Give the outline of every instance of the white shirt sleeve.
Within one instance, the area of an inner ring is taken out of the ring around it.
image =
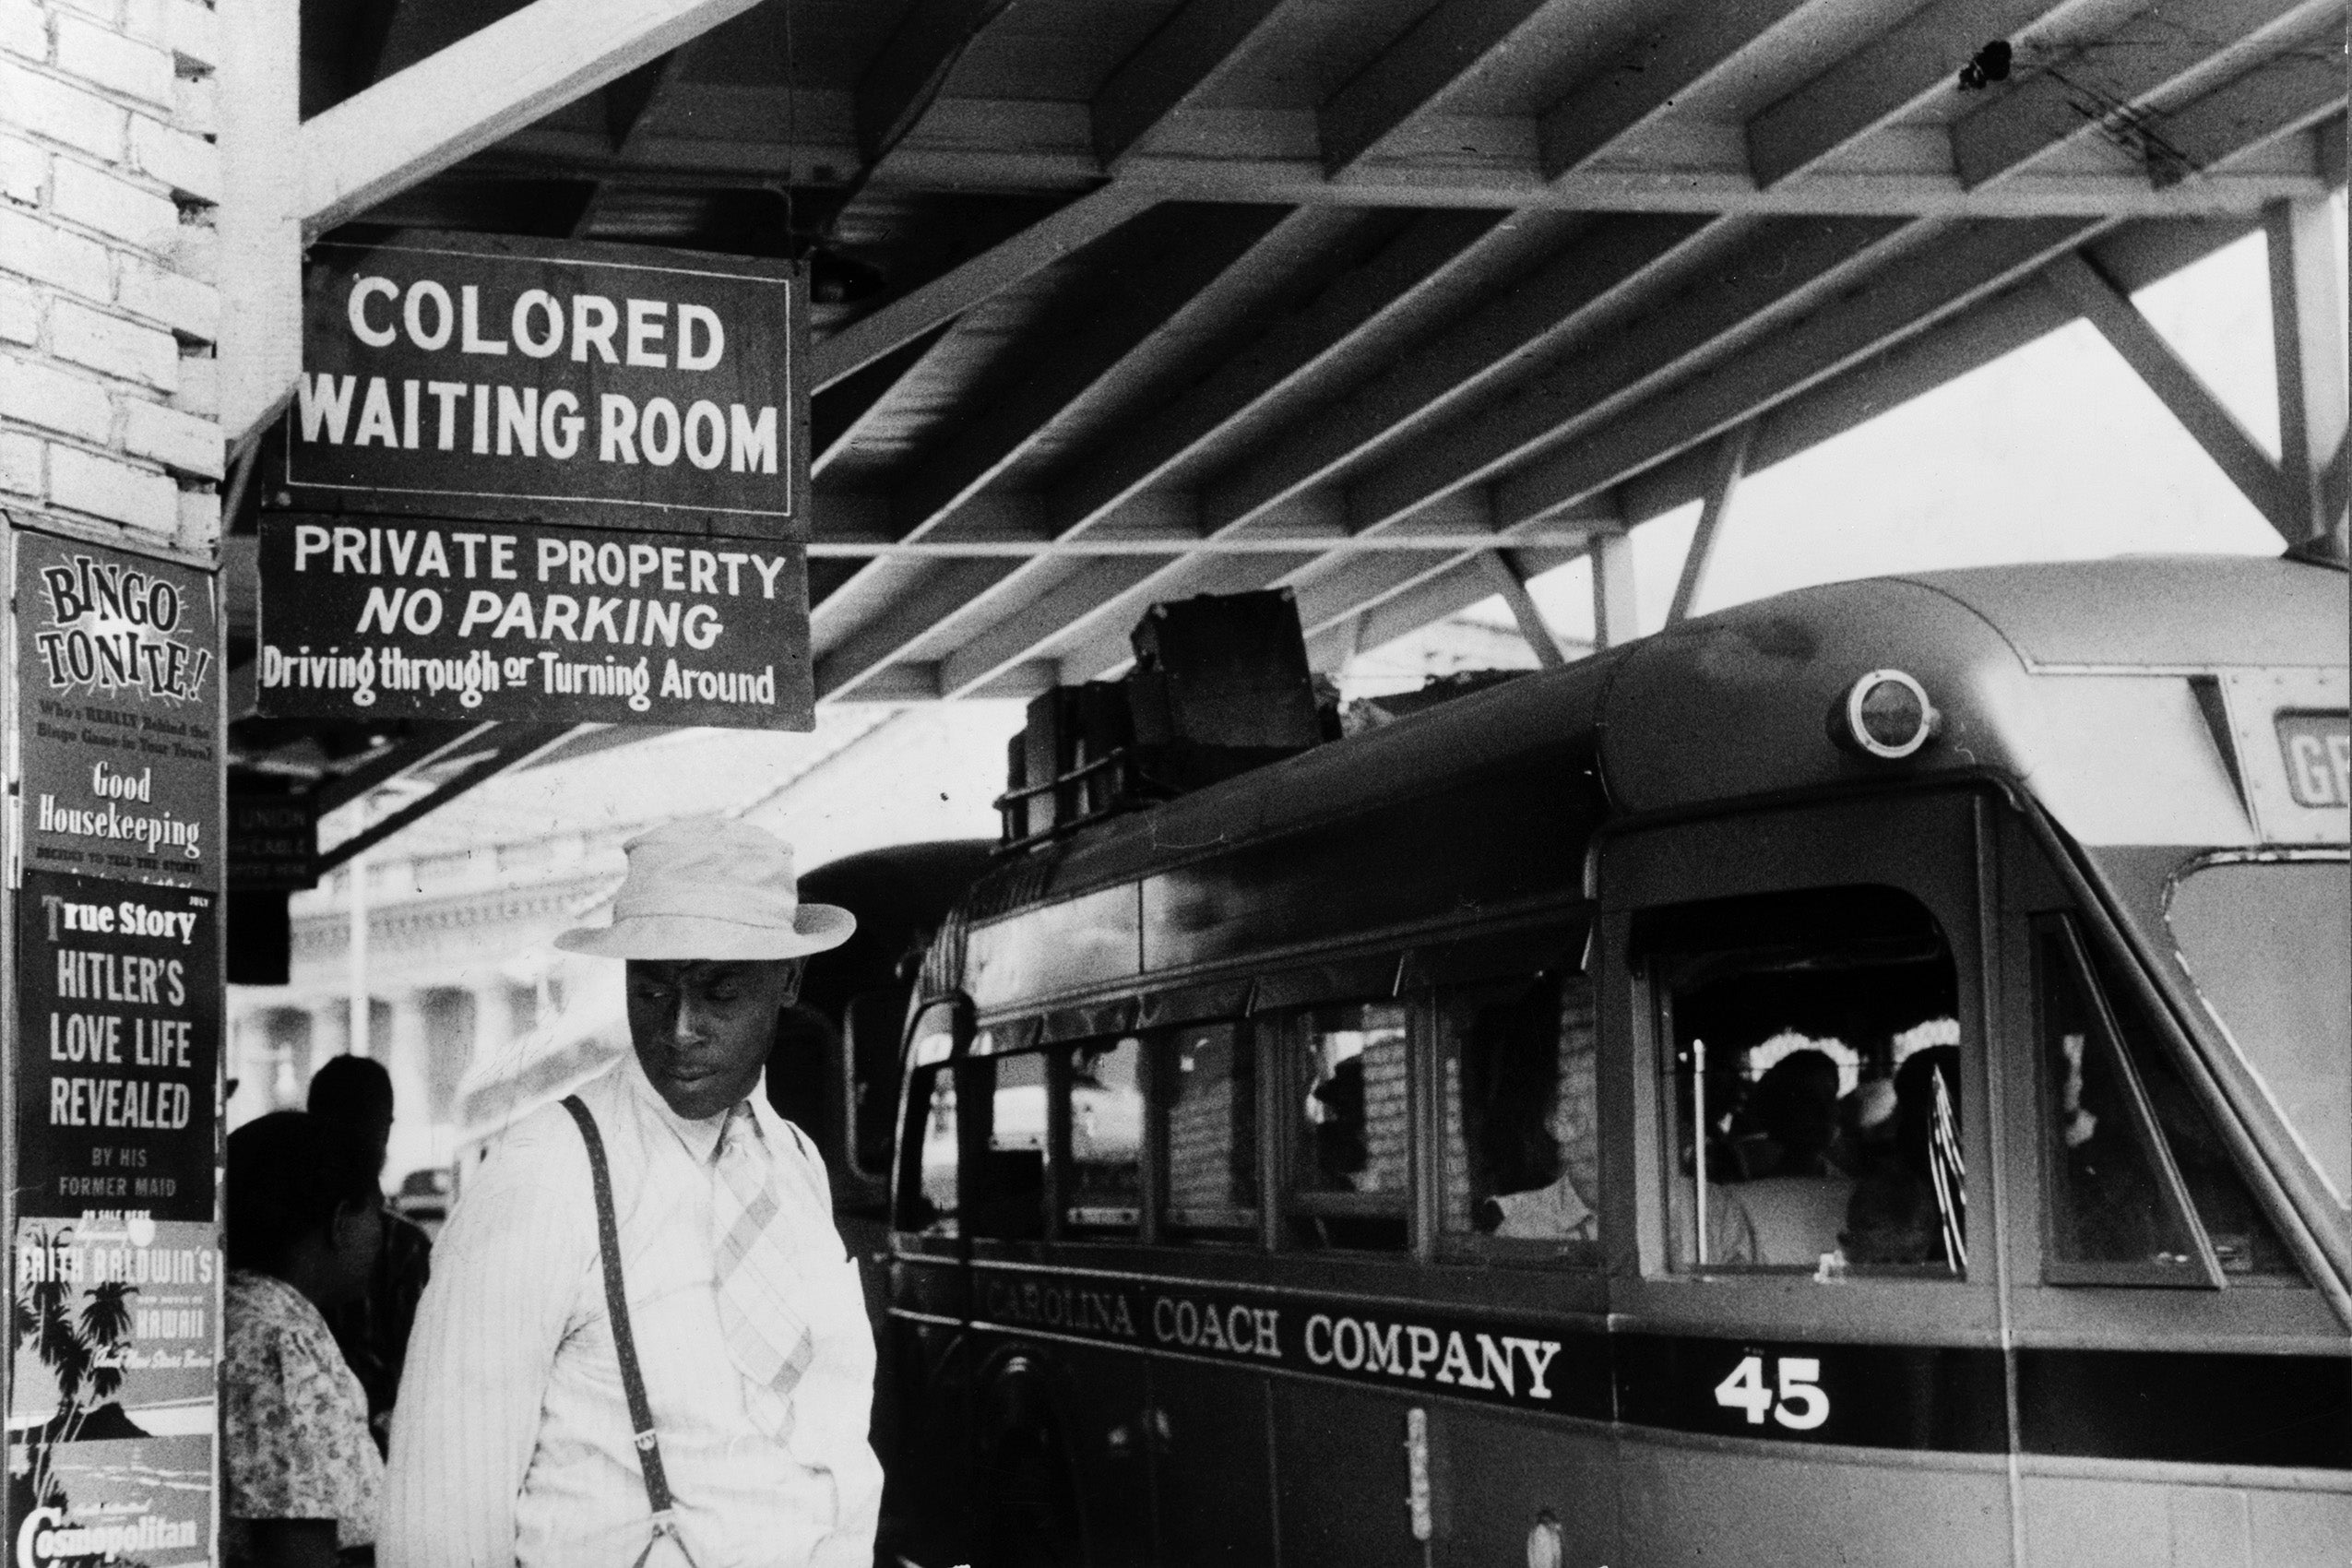
[[[434,1251],[433,1274],[419,1308],[395,1412],[379,1559],[385,1568],[510,1568],[516,1560],[516,1505],[535,1448],[549,1375],[574,1307],[598,1253],[588,1158],[576,1130],[560,1111],[531,1118],[468,1177],[457,1206]]]

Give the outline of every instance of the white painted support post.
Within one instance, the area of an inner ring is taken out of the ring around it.
[[[1631,536],[1621,533],[1595,535],[1590,544],[1596,648],[1614,647],[1639,636]]]
[[[758,0],[534,0],[531,4],[442,49],[301,125],[299,136],[302,219],[312,234],[329,229],[750,8]]]
[[[1479,562],[1515,617],[1523,638],[1544,669],[1561,669],[1568,661],[1558,642],[1526,588],[1521,568],[1504,551],[1483,551],[1479,555]]]
[[[2343,522],[2346,484],[2340,472],[2348,457],[2345,443],[2347,422],[2346,280],[2337,268],[2331,203],[2322,196],[2276,202],[2265,211],[2285,495],[2308,537],[2325,533]]]
[[[1756,424],[1752,420],[1724,435],[1716,445],[1714,469],[1700,517],[1686,555],[1665,624],[1670,627],[1688,618],[1704,586],[1729,505],[1744,474]]]
[[[364,1057],[372,1053],[371,1005],[372,996],[368,970],[369,910],[367,897],[368,860],[363,853],[349,861],[348,989],[350,1054]]]
[[[293,385],[301,364],[302,303],[299,137],[300,0],[236,0],[219,8],[223,45],[219,70],[219,128],[224,197],[217,212],[221,326],[218,350],[220,422],[233,454],[274,415]]]

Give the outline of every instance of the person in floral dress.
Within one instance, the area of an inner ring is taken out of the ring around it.
[[[223,1470],[222,1542],[227,1568],[311,1568],[371,1562],[384,1466],[369,1431],[365,1391],[339,1349],[320,1309],[351,1299],[364,1289],[380,1244],[380,1195],[366,1148],[307,1114],[289,1111],[263,1116],[230,1135],[227,1151],[225,1339],[221,1387]]]

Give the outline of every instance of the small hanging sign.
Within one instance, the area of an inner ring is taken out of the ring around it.
[[[803,552],[795,545],[567,528],[270,514],[261,519],[258,554],[261,612],[256,672],[258,711],[265,717],[410,717],[806,730],[814,725]]]
[[[600,526],[804,540],[807,513],[806,279],[796,264],[617,245],[411,232],[386,244],[323,242],[311,246],[305,279],[304,362],[271,469],[270,504],[289,507],[592,522]]]

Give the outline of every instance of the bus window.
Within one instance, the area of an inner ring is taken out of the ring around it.
[[[1592,1254],[1598,1194],[1598,1149],[1595,1075],[1596,1037],[1592,986],[1580,975],[1467,989],[1441,994],[1437,1013],[1443,1102],[1443,1229],[1450,1238],[1470,1238],[1545,1256]]]
[[[2300,1281],[2301,1273],[2244,1182],[2231,1154],[2182,1075],[2173,1052],[2132,992],[2120,983],[2104,956],[2081,945],[2076,950],[2089,962],[2085,982],[2113,1021],[2121,1052],[2139,1080],[2164,1147],[2178,1172],[2191,1208],[2204,1229],[2222,1274],[2237,1278],[2253,1276]]]
[[[2352,942],[2352,870],[2339,852],[2330,857],[2216,859],[2191,870],[2171,893],[2167,914],[2181,962],[2246,1067],[2254,1074],[2339,1204],[2352,1212],[2352,989],[2344,980],[2344,955]]]
[[[1167,1137],[1166,1229],[1172,1236],[1253,1232],[1259,1223],[1255,1055],[1245,1029],[1232,1023],[1189,1027],[1170,1032],[1161,1056]]]
[[[1077,1234],[1134,1234],[1139,1224],[1142,1196],[1141,1171],[1144,1043],[1130,1036],[1114,1041],[1092,1041],[1071,1049],[1063,1083],[1068,1098],[1068,1172],[1063,1194],[1065,1226]]]
[[[2187,1206],[2155,1128],[2140,1083],[2081,962],[2073,932],[2055,920],[2037,931],[2035,966],[2039,1008],[2050,1278],[2058,1281],[2206,1284]]]
[[[1662,1023],[1669,1265],[1678,1270],[1752,1267],[1964,1275],[1967,1242],[1966,1175],[1961,1146],[1962,1072],[1954,967],[1935,919],[1913,898],[1888,887],[1858,887],[1734,899],[1648,913],[1636,923],[1636,944],[1650,955]]]
[[[943,1064],[918,1072],[909,1082],[909,1169],[901,1173],[899,1229],[926,1235],[952,1237],[958,1234],[959,1146],[954,1067]]]
[[[1041,1051],[972,1060],[965,1065],[968,1115],[984,1118],[983,1124],[965,1131],[968,1158],[977,1163],[965,1188],[964,1220],[969,1235],[1007,1240],[1039,1240],[1043,1232],[1045,1154],[1047,1140],[1047,1056]]]
[[[1295,1095],[1291,1136],[1290,1240],[1297,1245],[1400,1249],[1408,1244],[1406,1216],[1409,1144],[1407,1009],[1392,1003],[1315,1007],[1293,1016],[1288,1034]]]

